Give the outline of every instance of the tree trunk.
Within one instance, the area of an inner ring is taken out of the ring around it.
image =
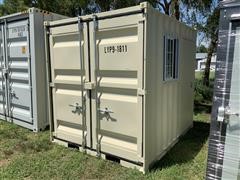
[[[209,84],[210,81],[209,81],[211,61],[214,51],[216,48],[217,44],[217,40],[213,39],[212,39],[210,43],[210,45],[208,49],[207,61],[206,61],[204,74],[203,79],[203,84],[207,86],[209,86],[210,82]]]
[[[169,2],[166,0],[162,0],[164,1],[157,0],[156,2],[160,5],[166,15],[170,15],[170,9],[171,1]]]
[[[180,9],[179,0],[174,0],[174,14],[175,18],[179,21],[180,19]]]

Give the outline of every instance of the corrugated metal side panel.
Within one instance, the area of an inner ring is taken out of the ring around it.
[[[237,17],[240,11],[240,7],[230,1],[229,5],[223,7],[220,14],[219,31],[219,38],[218,43],[216,69],[214,91],[210,133],[208,151],[208,158],[206,175],[206,179],[238,179],[240,170],[239,165],[239,149],[240,147],[239,138],[240,133],[239,116],[235,114],[239,112],[239,99],[240,101],[239,92],[240,88],[239,73],[240,61],[239,50],[240,40],[239,36],[240,26],[240,22]],[[224,116],[220,112],[221,108],[225,108]],[[237,18],[231,22],[233,14]],[[221,117],[223,118],[223,122],[221,122]]]
[[[180,135],[192,125],[193,113],[193,87],[190,86],[194,79],[194,64],[195,42],[195,35],[194,31],[179,23],[175,20],[157,12],[152,8],[148,8],[148,17],[147,21],[146,58],[146,92],[147,90],[145,109],[146,113],[145,118],[146,119],[145,126],[145,138],[144,142],[145,152],[145,170],[155,160],[161,157],[177,139]],[[179,42],[179,73],[179,78],[180,79],[166,82],[163,81],[163,70],[164,62],[163,64],[164,52],[164,35],[177,35]]]
[[[33,100],[33,119],[34,123],[33,127],[35,131],[37,131],[41,129],[44,129],[49,123],[49,122],[47,114],[47,97],[46,76],[45,53],[44,32],[44,25],[43,27],[44,20],[48,20],[51,21],[57,19],[64,18],[64,16],[52,13],[44,13],[44,11],[34,8],[30,8],[32,9],[29,9],[30,28],[30,32],[31,58],[32,63],[31,68],[32,78]]]
[[[29,14],[30,28],[30,40],[31,70],[32,84],[33,112],[33,130],[38,131],[45,128],[48,124],[47,114],[46,97],[46,71],[45,63],[44,59],[45,59],[44,53],[45,55],[44,47],[45,47],[43,39],[44,39],[43,15],[43,14],[37,11],[37,12],[32,9]]]

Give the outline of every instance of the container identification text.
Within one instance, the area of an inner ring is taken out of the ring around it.
[[[110,46],[104,47],[104,52],[105,54],[112,53],[110,54],[119,53],[127,53],[128,52],[128,48],[127,45],[119,45],[115,46]]]
[[[26,27],[27,26],[20,26],[18,27],[12,28],[12,32],[13,34],[17,34],[18,37],[23,37],[24,36],[24,32],[27,30]]]

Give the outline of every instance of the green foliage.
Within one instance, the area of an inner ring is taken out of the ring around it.
[[[68,16],[76,16],[79,9],[82,8],[84,12],[88,12],[91,13],[91,10],[87,8],[91,0],[4,0],[3,4],[0,5],[0,15],[4,15],[14,13],[25,10],[30,7],[35,7],[46,10],[48,11],[57,13]]]
[[[213,94],[213,89],[210,87],[208,87],[204,85],[203,84],[202,80],[195,80],[195,90],[194,99],[196,104],[206,103],[208,103],[206,104],[211,103]]]
[[[195,87],[194,92],[194,103],[197,104],[212,104],[213,93],[214,85],[214,76],[212,72],[210,79],[210,84],[209,86],[205,86],[203,83],[203,77],[202,79],[203,74],[202,73],[198,73],[197,75],[196,73],[196,78],[194,83]]]
[[[204,45],[199,45],[201,46],[197,47],[197,53],[207,53],[208,50],[207,49]]]
[[[0,14],[2,15],[9,14],[21,11],[26,9],[29,7],[35,7],[49,11],[69,16],[76,16],[77,10],[81,8],[84,14],[100,11],[105,11],[127,7],[139,4],[145,0],[4,0],[3,4],[0,7]],[[191,8],[203,9],[207,7],[211,4],[209,0],[196,1],[192,0],[146,0],[150,3],[155,7],[160,9],[163,13],[170,15],[171,8],[173,12],[180,11],[180,3],[184,4],[186,7]],[[176,5],[178,6],[173,6]]]
[[[207,20],[206,24],[198,24],[197,28],[204,33],[205,33],[207,38],[213,39],[217,39],[218,37],[218,30],[220,14],[220,10],[219,8],[215,8],[214,10],[209,16]]]
[[[25,0],[4,0],[3,4],[0,5],[0,14],[1,16],[14,13],[25,10],[28,8],[28,3],[27,5]]]

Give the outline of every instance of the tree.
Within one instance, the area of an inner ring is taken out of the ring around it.
[[[116,9],[124,8],[127,7],[137,5],[139,1],[137,0],[95,0],[95,2],[98,6],[99,9],[98,10],[102,12],[111,10]]]
[[[207,53],[208,51],[208,49],[203,45],[201,45],[197,47],[197,53]]]
[[[148,0],[148,2],[149,2],[156,7],[161,11],[167,15],[175,17],[177,20],[181,20],[181,15],[183,16],[187,13],[185,12],[181,12],[181,6],[187,7],[186,8],[187,10],[195,10],[198,12],[202,12],[207,11],[210,9],[212,2],[212,0],[173,0]],[[194,12],[196,11],[192,11]]]
[[[218,30],[219,22],[220,12],[219,8],[216,8],[208,19],[206,25],[199,28],[206,34],[206,35],[210,40],[210,44],[208,48],[208,54],[207,58],[205,72],[204,70],[203,83],[204,85],[209,86],[209,84],[210,68],[212,56],[214,52],[216,52],[217,45],[218,39]]]
[[[34,7],[57,13],[64,15],[73,17],[74,16],[78,15],[78,12],[80,8],[85,12],[91,13],[91,12],[88,8],[88,6],[90,2],[90,0],[16,0],[4,0],[3,4],[0,5],[0,11],[1,15],[9,14],[25,10],[29,8],[30,7]]]
[[[17,0],[19,1],[13,0],[4,0],[3,4],[0,5],[0,14],[1,16],[14,13],[21,11],[23,11],[27,9],[28,7],[25,0]]]
[[[211,11],[213,1],[214,2],[219,0],[197,0],[199,1],[193,0],[146,0],[149,2],[155,7],[167,15],[175,17],[178,21],[182,20],[180,16],[185,16],[189,15],[188,12],[191,12],[191,20],[188,24],[193,26],[197,23],[199,29],[206,34],[206,35],[210,40],[210,44],[208,50],[208,56],[206,65],[206,69],[204,75],[204,84],[209,86],[209,76],[211,59],[212,55],[216,48],[217,44],[217,32],[215,31],[218,25],[219,10]],[[49,11],[61,14],[68,16],[76,16],[79,12],[80,7],[85,15],[86,14],[94,12],[105,11],[136,5],[144,0],[17,0],[4,0],[3,4],[0,7],[0,15],[9,14],[24,10],[32,6]],[[205,26],[203,22],[198,23],[198,16],[199,12],[203,16],[209,17]],[[182,9],[183,6],[186,9]]]

